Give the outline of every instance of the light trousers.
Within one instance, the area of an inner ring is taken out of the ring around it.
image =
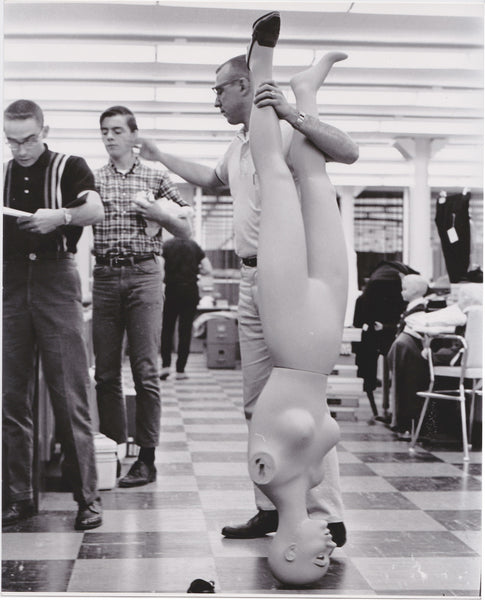
[[[258,398],[271,372],[273,365],[270,354],[264,339],[262,325],[258,307],[257,268],[242,265],[241,270],[241,277],[239,293],[238,318],[239,339],[240,343],[243,381],[243,398],[245,415],[248,425]],[[343,504],[341,495],[339,467],[337,452],[335,446],[325,456],[323,460],[324,475],[322,481],[308,492],[307,499],[307,505],[308,513],[314,518],[324,519],[328,522],[338,522],[343,521]],[[273,503],[267,498],[259,488],[255,486],[256,507],[261,510],[275,510]],[[322,402],[326,401],[322,391]]]

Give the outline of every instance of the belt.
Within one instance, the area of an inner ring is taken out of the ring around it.
[[[128,266],[132,265],[149,260],[153,260],[156,256],[152,253],[148,254],[140,255],[129,255],[121,256],[123,255],[111,256],[96,256],[96,264],[101,265],[115,267]]]
[[[255,256],[251,257],[243,258],[241,260],[244,265],[250,267],[256,267],[257,265],[257,257]]]
[[[6,256],[4,261],[23,261],[28,260],[32,261],[43,260],[62,260],[74,258],[74,254],[70,252],[63,252],[47,251],[45,252],[32,252],[28,254],[15,254],[11,256]]]

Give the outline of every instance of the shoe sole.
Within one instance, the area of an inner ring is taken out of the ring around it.
[[[96,528],[102,525],[102,519],[100,518],[99,520],[88,524],[83,525],[75,523],[75,529],[78,530],[87,530]]]
[[[145,481],[137,483],[128,483],[120,481],[118,484],[118,487],[126,488],[133,487],[137,487],[141,486],[146,485],[155,481],[156,481],[156,476],[152,478],[151,478],[147,481]]]
[[[256,534],[249,535],[233,534],[226,532],[222,529],[221,533],[223,537],[231,539],[256,539],[266,537],[268,534],[275,533],[275,531],[273,531],[256,535]]]

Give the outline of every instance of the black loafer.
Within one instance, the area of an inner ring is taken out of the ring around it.
[[[253,47],[256,42],[261,46],[271,47],[275,47],[279,37],[280,27],[280,13],[277,11],[273,11],[262,16],[256,20],[253,24],[252,40],[247,51],[247,65],[249,69],[250,58]]]
[[[138,459],[131,467],[127,474],[119,480],[118,487],[134,487],[144,485],[155,481],[157,473],[154,465],[149,465]]]
[[[247,539],[263,537],[267,534],[275,532],[278,526],[278,514],[276,510],[259,510],[256,515],[243,524],[235,526],[225,526],[221,532],[224,537],[236,539]]]
[[[337,547],[342,547],[346,542],[346,530],[345,526],[343,522],[334,522],[332,523],[328,523],[327,526],[332,536],[333,541],[336,543]]]
[[[100,500],[94,500],[92,503],[85,507],[81,506],[79,507],[75,522],[75,530],[85,530],[97,528],[102,524],[102,509]]]
[[[9,505],[2,513],[2,524],[6,526],[13,524],[19,521],[30,517],[34,515],[36,511],[34,504],[32,500],[20,500],[22,501],[15,502]]]

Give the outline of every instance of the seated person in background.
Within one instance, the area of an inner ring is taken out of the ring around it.
[[[397,433],[399,439],[410,439],[411,423],[417,411],[419,405],[416,393],[426,386],[428,374],[427,364],[421,357],[422,345],[421,337],[406,323],[411,314],[424,313],[427,304],[424,297],[428,289],[428,281],[419,274],[410,274],[403,277],[402,282],[402,299],[408,303],[398,325],[397,335],[386,357],[391,380],[391,399],[390,403],[392,415],[391,429]]]
[[[402,276],[417,272],[409,266],[397,261],[381,261],[371,274],[361,294],[356,300],[353,325],[362,329],[361,341],[352,343],[352,349],[355,354],[355,362],[358,369],[357,375],[363,379],[363,388],[368,397],[375,419],[381,421],[390,422],[388,395],[389,379],[387,375],[387,369],[383,369],[383,415],[379,417],[373,391],[380,385],[377,374],[379,356],[386,356],[395,338],[398,325],[402,314],[406,307],[406,302],[402,296]]]
[[[426,356],[423,352],[423,333],[431,334],[455,332],[456,328],[465,325],[467,308],[473,305],[482,304],[482,284],[471,283],[462,285],[458,293],[458,300],[445,308],[433,312],[415,311],[404,317],[405,325],[403,330],[396,339],[387,357],[392,376],[393,386],[392,396],[394,403],[392,428],[397,432],[399,439],[409,440],[412,421],[418,417],[422,401],[416,397],[416,392],[426,389],[429,383],[429,374]]]
[[[325,400],[328,376],[338,356],[342,337],[347,291],[347,267],[345,241],[334,190],[326,173],[325,160],[321,153],[298,132],[294,132],[291,144],[292,162],[299,185],[301,201],[291,173],[285,161],[277,114],[266,100],[271,98],[272,62],[273,50],[279,30],[279,13],[270,13],[256,22],[248,60],[257,92],[250,119],[249,140],[261,196],[261,218],[258,255],[258,283],[260,307],[264,336],[273,359],[272,371],[256,405],[250,425],[248,454],[249,470],[252,479],[273,502],[278,512],[278,527],[269,551],[268,561],[273,574],[283,583],[304,584],[316,581],[326,573],[330,562],[329,557],[336,545],[332,540],[326,519],[308,516],[307,494],[322,478],[323,459],[339,440],[339,427],[331,415]],[[310,68],[290,80],[299,110],[317,116],[316,93],[334,62],[347,58],[342,52],[331,52]]]

